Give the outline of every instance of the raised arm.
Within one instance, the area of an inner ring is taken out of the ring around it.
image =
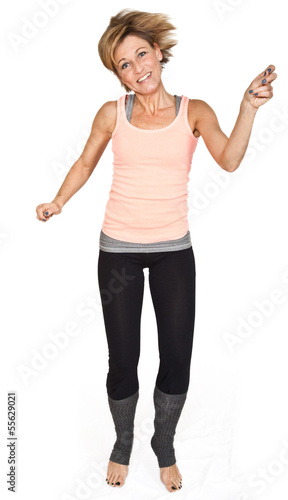
[[[112,133],[115,126],[116,116],[116,105],[115,101],[108,101],[100,108],[95,117],[92,126],[90,135],[86,143],[82,153],[76,162],[72,166],[66,176],[57,194],[51,203],[45,203],[41,204],[36,207],[37,219],[43,221],[48,220],[52,215],[61,213],[62,208],[67,201],[86,183],[100,159],[112,136]]]
[[[238,168],[244,156],[247,149],[255,116],[259,107],[269,101],[273,95],[273,89],[271,82],[277,78],[277,74],[273,73],[275,69],[275,65],[269,65],[267,69],[259,74],[251,83],[245,92],[241,102],[238,116],[234,127],[229,138],[224,134],[220,127],[215,113],[211,107],[204,101],[198,99],[196,111],[197,115],[196,127],[202,136],[206,146],[212,156],[219,166],[228,172],[232,172]]]

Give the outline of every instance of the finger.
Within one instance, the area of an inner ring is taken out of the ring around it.
[[[267,71],[270,73],[268,74],[272,74],[275,70],[276,69],[274,65],[272,64],[268,66],[267,69]],[[270,68],[271,70],[272,71],[268,71]]]
[[[48,220],[49,216],[47,216],[46,217],[45,212],[48,213],[44,210],[46,209],[40,209],[42,210],[37,210],[37,219],[43,221],[44,221]]]
[[[269,76],[265,77],[267,78],[262,79],[261,83],[268,87],[269,88],[271,88],[271,86],[270,82],[273,82],[277,77],[276,73],[275,75],[274,73],[271,77]]]
[[[269,83],[265,83],[265,85],[259,86],[259,90],[261,91],[264,90],[268,90],[266,89],[270,90],[271,86],[271,84]]]
[[[275,66],[271,64],[271,65],[268,66],[265,70],[263,74],[263,76],[270,76],[275,70]]]
[[[41,221],[45,221],[48,220],[48,217],[43,216],[45,215],[39,214],[41,215],[37,216],[37,219]]]
[[[45,219],[45,220],[49,218],[51,214],[51,212],[53,211],[46,206],[44,204],[40,211],[40,212],[39,216],[40,215],[42,220]]]
[[[47,219],[48,221],[48,219],[40,217],[37,215],[36,218],[40,221],[45,221],[45,223]]]
[[[267,78],[270,82],[273,79],[277,78],[277,76],[278,75],[273,73],[275,69],[275,67],[274,65],[270,65],[262,72],[252,81],[250,86],[252,91],[252,88],[254,91],[257,85],[259,86],[260,83],[266,83],[262,81],[265,79],[267,82]],[[277,75],[272,77],[274,78],[270,78],[270,75],[273,75],[271,74],[275,75]],[[250,90],[249,91],[251,94]]]
[[[267,66],[266,69],[257,76],[256,79],[264,77],[271,75],[274,71],[275,70],[275,66],[271,64],[272,65]]]
[[[36,212],[38,216],[42,216],[46,210],[47,208],[47,204],[41,204],[36,207]]]
[[[46,211],[42,214],[44,215],[40,218],[43,220],[49,220],[53,215],[54,214],[47,212],[49,211]]]
[[[269,91],[261,91],[263,92],[258,92],[256,96],[255,94],[256,99],[258,97],[265,97],[269,98],[273,97],[273,93],[272,93]]]
[[[270,82],[273,82],[277,76],[276,74],[275,78],[270,78],[266,80],[267,79],[263,79],[261,83],[265,84],[264,87],[268,88],[269,90],[273,89],[273,88]],[[261,92],[261,89],[263,86],[259,86],[258,88]],[[254,89],[254,93],[256,91],[258,91]]]
[[[253,89],[253,93],[251,92],[249,92],[253,95],[255,95],[255,93],[257,93],[269,90],[269,86],[267,85],[263,85],[261,86],[256,87]]]
[[[266,73],[266,74],[264,78],[268,81],[268,80],[271,81],[275,80],[276,79],[278,75],[277,74],[273,72],[274,73]]]
[[[43,215],[47,218],[49,218],[53,216],[55,210],[54,208],[54,212],[52,208],[47,208],[47,209],[43,211]]]
[[[257,97],[272,97],[273,95],[273,88],[270,84],[266,84],[266,85],[256,88],[254,92],[252,93],[252,97],[256,96]]]

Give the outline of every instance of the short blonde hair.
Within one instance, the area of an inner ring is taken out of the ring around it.
[[[161,13],[153,13],[145,12],[129,9],[123,9],[116,15],[111,17],[109,25],[101,37],[98,44],[98,50],[100,58],[104,66],[115,74],[119,78],[117,70],[117,64],[114,57],[115,50],[122,41],[129,35],[134,35],[144,39],[155,49],[153,43],[157,43],[164,57],[160,62],[162,69],[172,55],[171,48],[175,46],[178,41],[171,36],[171,31],[177,29],[168,20],[168,16]],[[127,92],[131,92],[131,89],[121,82],[121,86],[123,86]]]

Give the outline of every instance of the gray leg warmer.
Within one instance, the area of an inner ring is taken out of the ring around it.
[[[154,424],[155,432],[151,439],[151,446],[158,460],[159,467],[168,467],[173,465],[176,463],[175,452],[173,442],[177,424],[188,393],[173,395],[167,394],[161,391],[155,386],[153,397],[155,409],[155,415]]]
[[[139,389],[135,394],[125,399],[117,400],[111,399],[108,394],[108,400],[110,409],[114,423],[117,438],[110,456],[110,460],[119,464],[125,465],[129,465],[129,462],[132,449],[134,434],[134,420],[137,402],[139,397]]]

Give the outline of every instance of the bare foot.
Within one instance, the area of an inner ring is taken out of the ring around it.
[[[126,465],[119,464],[109,460],[107,472],[107,477],[106,481],[110,486],[117,487],[122,487],[128,474],[128,466]]]
[[[168,491],[173,492],[177,490],[182,488],[182,477],[176,464],[175,462],[175,464],[169,467],[160,468],[160,476],[162,481],[165,485],[168,490]]]

